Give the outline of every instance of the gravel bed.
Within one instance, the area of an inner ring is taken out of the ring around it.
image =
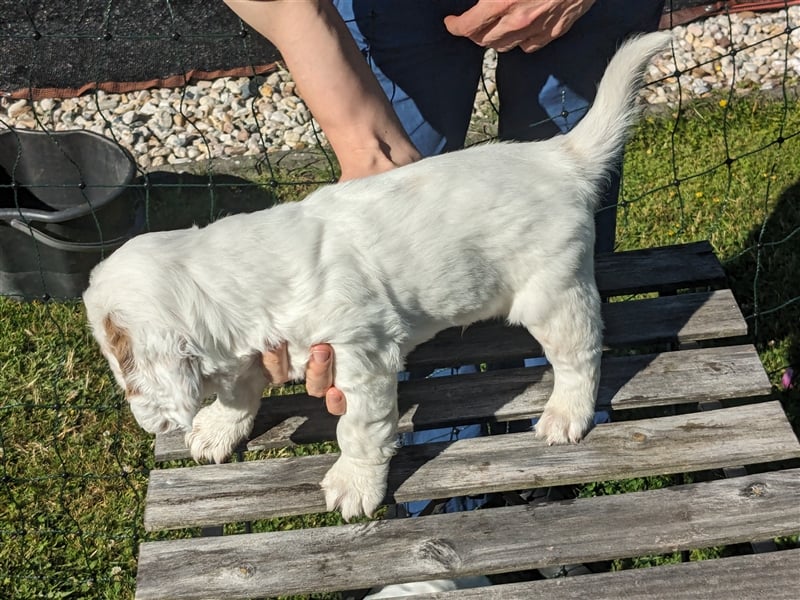
[[[0,99],[0,127],[67,129],[86,129],[114,138],[131,152],[142,169],[149,170],[168,164],[175,165],[212,158],[260,155],[264,152],[293,151],[313,148],[325,142],[303,101],[296,94],[295,85],[287,71],[280,70],[260,79],[228,78],[198,82],[182,88],[149,89],[125,94],[108,94],[100,91],[77,98],[47,99],[31,103],[26,100]],[[646,78],[658,84],[646,87],[642,95],[650,105],[672,107],[699,98],[722,94],[733,87],[738,92],[775,89],[787,84],[794,87],[800,79],[800,7],[791,7],[786,11],[767,13],[740,13],[719,16],[673,28],[674,48],[658,57],[650,67]],[[483,85],[479,86],[475,104],[475,120],[482,123],[491,112],[495,94],[493,76],[496,54],[487,51]]]

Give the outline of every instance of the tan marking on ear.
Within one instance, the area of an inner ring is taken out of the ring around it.
[[[135,369],[135,363],[129,334],[125,329],[117,325],[113,320],[109,314],[104,318],[104,326],[106,337],[110,351],[116,359],[126,383],[125,393],[127,398],[138,393],[138,390],[129,385],[128,381]]]

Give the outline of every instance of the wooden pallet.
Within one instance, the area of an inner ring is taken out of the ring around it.
[[[706,242],[598,257],[597,278],[601,293],[612,300],[604,305],[606,355],[603,361],[599,408],[612,412],[613,422],[596,426],[580,445],[550,447],[525,432],[401,448],[391,464],[388,503],[547,487],[663,474],[688,473],[759,464],[759,474],[633,493],[302,530],[148,542],[140,546],[137,598],[248,598],[365,588],[400,582],[502,573],[765,540],[800,532],[800,469],[777,469],[776,464],[800,458],[800,446],[778,402],[770,399],[771,387],[753,346],[743,341],[747,326],[724,280],[722,269]],[[337,457],[333,454],[153,470],[150,475],[144,526],[150,531],[200,527],[325,511],[319,483]],[[703,589],[702,597],[722,597],[770,583],[770,598],[798,596],[781,569],[796,570],[799,556],[794,550],[641,570],[512,584],[456,593],[465,598],[529,598],[554,591],[561,597],[579,597],[589,588],[596,597],[617,597],[630,585],[644,597],[679,597],[692,591],[688,582],[723,578],[726,584]],[[480,422],[502,423],[539,416],[552,386],[550,367],[542,366],[406,382],[399,385],[400,431]],[[409,356],[409,367],[423,369],[536,356],[539,347],[525,331],[484,322],[467,329],[445,331]],[[300,394],[265,398],[248,451],[335,439],[335,419],[325,412],[321,401]],[[156,457],[159,462],[188,456],[181,437],[166,435],[156,439]]]

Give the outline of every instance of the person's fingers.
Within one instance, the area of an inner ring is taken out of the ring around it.
[[[268,377],[270,383],[276,385],[281,385],[285,383],[289,380],[288,367],[288,355],[286,343],[284,342],[277,347],[262,353],[262,363]]]
[[[532,38],[522,41],[518,45],[521,50],[526,53],[531,53],[535,52],[539,50],[548,44],[552,40],[548,39],[543,39],[539,37]]]
[[[306,388],[309,395],[316,397],[324,397],[328,389],[332,386],[333,378],[333,350],[331,346],[327,344],[318,344],[311,347],[311,355],[306,367]]]
[[[502,14],[498,14],[498,7],[488,3],[479,2],[470,9],[459,15],[449,15],[444,18],[444,24],[447,29],[452,35],[469,38],[474,42],[480,44],[487,30],[491,29]]]
[[[572,27],[594,4],[594,0],[574,0],[559,5],[557,10],[548,11],[537,21],[530,22],[533,29],[529,28],[521,38],[518,45],[525,53],[532,53],[544,47],[567,33]]]
[[[325,394],[325,398],[326,408],[330,414],[337,416],[343,415],[346,411],[346,401],[344,395],[338,388],[330,387]]]
[[[521,45],[521,42],[518,35],[514,34],[514,35],[505,36],[494,41],[486,43],[485,47],[491,48],[501,53],[507,52]]]
[[[451,34],[468,38],[478,45],[505,52],[519,46],[524,51],[530,53],[542,48],[568,31],[577,19],[585,13],[594,4],[594,0],[542,0],[536,4],[525,0],[480,0],[472,8],[459,15],[450,15],[444,18],[445,26]]]

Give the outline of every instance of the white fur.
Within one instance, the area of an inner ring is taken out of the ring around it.
[[[443,329],[501,316],[528,329],[542,345],[555,373],[554,388],[535,433],[550,444],[578,442],[591,425],[598,385],[602,326],[593,269],[594,217],[598,185],[618,152],[633,114],[633,88],[646,61],[665,44],[669,34],[652,34],[626,44],[612,60],[592,109],[572,133],[543,142],[487,145],[432,158],[381,175],[322,188],[303,201],[252,214],[227,217],[203,229],[144,234],[132,240],[94,269],[84,299],[90,324],[140,424],[150,432],[182,429],[195,460],[224,461],[251,429],[266,380],[260,361],[261,352],[287,340],[292,378],[302,379],[311,344],[329,342],[336,349],[336,384],[347,397],[347,413],[339,419],[337,437],[343,454],[322,482],[329,509],[340,508],[345,518],[372,513],[384,497],[389,460],[396,450],[396,376],[408,352]],[[216,394],[216,403],[199,411],[202,399]],[[120,340],[128,342],[130,356],[121,358]]]

